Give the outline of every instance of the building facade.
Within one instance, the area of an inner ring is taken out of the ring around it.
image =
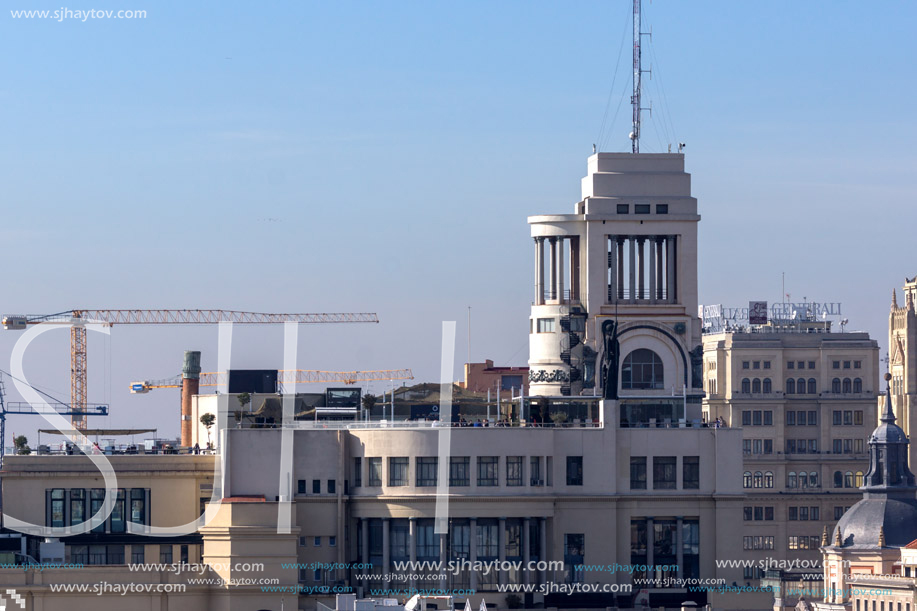
[[[860,487],[868,467],[868,437],[876,426],[875,406],[878,388],[879,352],[877,342],[864,333],[835,333],[826,322],[799,320],[704,335],[705,420],[742,428],[743,486],[745,497],[742,534],[735,543],[738,557],[755,562],[743,570],[746,582],[761,578],[765,569],[795,569],[806,573],[819,566],[821,536],[825,527],[831,530],[847,509],[861,499]]]
[[[917,364],[917,313],[915,313],[915,301],[917,301],[917,277],[906,280],[903,288],[904,298],[904,305],[899,308],[894,290],[889,319],[889,372],[892,376],[890,387],[893,397],[893,404],[896,416],[901,427],[910,435],[914,433],[914,428],[917,424]],[[917,447],[910,447],[910,464],[914,464],[917,457]]]

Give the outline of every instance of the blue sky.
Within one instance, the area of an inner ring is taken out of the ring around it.
[[[526,215],[572,210],[594,141],[611,151],[627,149],[630,3],[626,0],[583,2],[288,2],[284,3],[99,1],[72,9],[146,9],[145,20],[14,20],[7,9],[61,9],[60,4],[31,0],[5,0],[0,19],[0,183],[3,189],[0,252],[6,264],[1,313],[42,313],[82,307],[213,307],[267,311],[375,311],[382,325],[310,328],[301,332],[300,367],[328,369],[413,368],[419,379],[437,378],[441,320],[459,320],[456,363],[465,361],[467,306],[473,307],[472,359],[525,364],[533,260]],[[654,72],[645,94],[655,111],[644,127],[643,151],[660,151],[669,142],[686,141],[686,163],[700,207],[700,301],[741,305],[752,299],[779,300],[782,271],[794,300],[842,301],[852,328],[868,330],[885,348],[890,290],[917,272],[914,247],[917,128],[914,115],[917,4],[909,2],[749,2],[657,0],[643,10],[654,35],[644,57]],[[175,374],[184,348],[203,349],[205,370],[216,368],[215,329],[122,327],[90,344],[91,400],[113,402],[113,415],[100,425],[153,424],[165,435],[178,433],[177,393],[126,394],[129,381]],[[66,398],[70,383],[66,332],[36,344],[32,380]],[[283,353],[281,329],[238,329],[235,359],[243,367],[278,367]],[[0,361],[7,360],[17,334],[0,332]],[[623,99],[615,122],[599,133],[613,80],[608,123]],[[36,428],[20,418],[11,429]]]

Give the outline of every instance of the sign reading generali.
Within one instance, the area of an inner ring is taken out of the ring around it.
[[[748,316],[749,324],[756,325],[763,325],[768,323],[768,305],[766,301],[750,301],[749,303]]]

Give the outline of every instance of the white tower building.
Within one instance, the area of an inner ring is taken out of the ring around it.
[[[588,158],[588,174],[582,181],[582,200],[576,203],[573,214],[543,215],[528,217],[535,244],[535,300],[531,310],[530,347],[530,396],[596,395],[622,400],[621,425],[631,419],[664,421],[685,418],[685,405],[699,405],[703,396],[701,324],[697,316],[697,201],[691,196],[690,175],[684,171],[684,154],[597,153]]]

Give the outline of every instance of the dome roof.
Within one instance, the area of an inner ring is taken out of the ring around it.
[[[891,443],[906,443],[908,440],[906,435],[900,427],[893,423],[883,423],[872,433],[872,440]]]
[[[884,527],[885,547],[903,547],[917,538],[917,499],[902,497],[895,498],[884,495],[874,497],[868,496],[853,506],[842,516],[837,526],[841,534],[842,548],[879,548],[879,529]]]

